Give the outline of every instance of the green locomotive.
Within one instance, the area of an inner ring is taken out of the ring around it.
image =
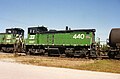
[[[72,30],[67,30],[69,29],[59,31],[53,30],[47,31],[49,30],[45,27],[31,27],[29,28],[28,29],[28,36],[26,42],[26,48],[27,54],[38,53],[43,54],[47,53],[50,57],[52,55],[56,55],[60,56],[61,55],[65,55],[69,57],[70,56],[76,56],[83,57],[87,56],[92,57],[90,56],[95,57],[97,57],[95,44],[95,29],[88,29]]]
[[[5,52],[14,52],[14,49],[16,41],[16,36],[22,36],[18,38],[24,39],[24,30],[20,28],[9,28],[11,29],[6,29],[6,33],[0,33],[0,49]]]

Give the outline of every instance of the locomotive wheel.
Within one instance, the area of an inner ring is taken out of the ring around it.
[[[74,57],[74,55],[72,54],[66,53],[65,56],[69,58],[70,57]]]
[[[67,52],[66,57],[70,57],[70,56]]]
[[[30,51],[28,51],[27,50],[26,55],[31,55]]]
[[[108,56],[110,59],[114,59],[115,57],[115,52],[108,52]]]
[[[85,58],[87,56],[85,54],[81,54],[80,57],[81,58]]]

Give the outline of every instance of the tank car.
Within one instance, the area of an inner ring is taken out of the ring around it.
[[[108,53],[109,58],[113,58],[112,59],[116,57],[120,57],[120,28],[114,28],[112,29],[111,30],[109,36],[109,43],[108,43],[110,47]]]

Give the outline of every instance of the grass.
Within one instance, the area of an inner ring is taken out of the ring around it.
[[[68,58],[64,58],[54,57],[33,57],[29,56],[31,57],[19,57],[18,56],[17,61],[20,61],[20,63],[22,59],[22,63],[32,64],[40,66],[48,66],[57,67],[68,68],[72,68],[80,66],[84,64],[87,64],[95,62],[92,60],[85,60],[75,59],[71,58],[73,59]]]
[[[97,71],[102,72],[109,72],[116,73],[120,73],[120,60],[98,60],[94,62],[95,63],[83,65],[78,69],[85,70]]]
[[[106,72],[119,73],[120,75],[120,60],[108,60],[110,59],[103,60],[99,60],[87,59],[71,58],[66,58],[54,57],[50,57],[34,56],[22,56],[14,57],[14,55],[12,54],[0,54],[0,59],[7,59],[7,62],[9,59],[11,63],[11,59],[15,61],[16,62],[26,64],[30,64],[40,66],[45,66],[54,67],[69,68],[83,70],[97,71],[102,72]]]

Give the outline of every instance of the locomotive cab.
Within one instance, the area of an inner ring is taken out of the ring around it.
[[[40,54],[44,52],[41,52],[40,48],[43,48],[41,47],[43,46],[39,45],[39,41],[40,37],[39,39],[39,33],[45,32],[49,30],[45,27],[43,26],[39,27],[29,27],[28,30],[28,34],[26,42],[26,52],[27,50],[26,54],[31,54],[40,53]]]
[[[48,31],[47,28],[42,26],[43,27],[32,27],[28,28],[28,34],[36,34],[41,32]]]
[[[16,36],[16,34],[21,35],[24,37],[24,30],[19,28],[13,28],[9,29],[6,29],[6,33],[9,34],[13,34],[13,36]]]

